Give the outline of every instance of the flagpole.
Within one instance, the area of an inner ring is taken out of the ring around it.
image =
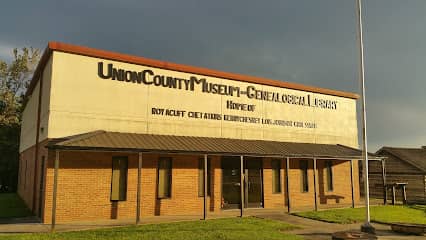
[[[366,218],[364,223],[361,227],[361,231],[371,233],[375,233],[375,229],[370,223],[370,212],[369,193],[368,170],[368,161],[367,140],[366,117],[366,111],[365,88],[365,83],[364,76],[365,78],[364,59],[363,32],[362,19],[362,7],[361,0],[356,0],[356,5],[357,20],[358,26],[357,30],[359,53],[359,62],[360,60],[359,69],[359,78],[361,87],[362,107],[362,121],[363,151],[364,169],[364,182],[365,200]]]

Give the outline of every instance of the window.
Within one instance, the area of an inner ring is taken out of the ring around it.
[[[331,161],[327,161],[326,164],[326,171],[327,187],[328,191],[333,191],[333,178],[332,163]]]
[[[302,188],[302,192],[307,192],[309,191],[308,176],[308,161],[306,160],[300,160],[299,165],[300,163],[301,176]]]
[[[111,189],[111,195],[110,200],[113,201],[126,201],[127,183],[128,161],[128,157],[113,157],[112,160],[112,168]]]
[[[157,179],[158,177],[157,194],[157,198],[170,198],[171,196],[171,187],[172,177],[171,173],[172,167],[172,159],[170,158],[160,158],[158,164]]]
[[[281,160],[275,159],[271,161],[272,169],[272,185],[273,193],[281,193]]]
[[[198,194],[200,197],[204,196],[204,158],[200,158],[199,160],[198,177]],[[211,162],[209,158],[207,161],[207,195],[210,196],[210,190],[211,166]]]

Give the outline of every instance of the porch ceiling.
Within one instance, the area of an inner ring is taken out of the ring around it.
[[[248,140],[221,138],[163,135],[142,134],[132,133],[109,132],[101,130],[52,140],[48,143],[47,148],[51,149],[74,150],[111,151],[140,152],[175,153],[190,153],[205,154],[228,155],[262,156],[281,157],[308,157],[325,158],[348,159],[362,159],[362,152],[358,149],[353,148],[341,145],[285,142],[257,140]],[[368,159],[374,160],[382,159],[381,157],[370,153]]]

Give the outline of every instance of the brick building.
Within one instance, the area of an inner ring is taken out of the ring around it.
[[[217,214],[234,209],[257,208],[295,210],[339,206],[350,206],[360,200],[358,162],[361,155],[358,146],[356,107],[356,94],[194,67],[55,42],[50,42],[43,55],[27,92],[21,135],[18,193],[43,223],[106,219],[121,219],[163,215],[202,215]]]

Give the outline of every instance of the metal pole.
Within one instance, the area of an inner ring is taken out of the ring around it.
[[[142,161],[143,161],[142,157],[142,153],[140,151],[138,154],[138,172],[137,177],[138,175],[137,186],[137,199],[136,220],[136,224],[139,224],[140,222],[140,211],[141,193],[141,175]]]
[[[392,187],[392,205],[395,205],[396,199],[396,193],[395,184],[393,184]]]
[[[354,193],[354,188],[353,173],[353,160],[350,160],[350,172],[351,188],[351,198],[352,208],[356,207],[355,206]]]
[[[291,211],[290,196],[290,192],[289,185],[290,187],[289,180],[289,170],[290,164],[289,157],[287,157],[286,160],[286,191],[287,203],[288,213],[292,212]]]
[[[316,158],[313,158],[313,168],[314,184],[314,197],[315,211],[319,210],[318,209],[317,196],[317,183],[316,185],[317,179],[316,181],[317,177],[317,172],[316,174],[317,169],[317,165]]]
[[[362,106],[362,121],[363,127],[362,125],[363,147],[363,157],[365,161],[364,172],[364,183],[365,199],[366,217],[365,222],[361,228],[362,231],[369,232],[375,232],[373,228],[370,223],[369,192],[368,169],[368,158],[367,143],[366,108],[365,85],[365,81],[364,54],[363,37],[362,14],[362,9],[361,0],[356,0],[357,4],[357,10],[356,10],[358,26],[357,30],[358,30],[359,57],[360,62],[359,67],[359,74],[361,86]]]
[[[57,193],[58,178],[59,160],[59,150],[56,150],[55,152],[54,171],[53,193],[52,207],[51,232],[55,232],[56,222],[56,211]]]
[[[386,181],[385,164],[384,160],[381,161],[382,173],[383,189],[383,202],[385,206],[387,203],[387,196]]]
[[[402,185],[402,189],[403,203],[405,206],[407,204],[407,200],[406,189],[406,185]]]
[[[207,216],[207,195],[208,173],[207,175],[208,167],[208,157],[206,153],[204,156],[204,172],[203,170],[204,176],[204,188],[203,186],[204,194],[203,219],[206,220]]]
[[[240,217],[243,217],[244,207],[244,157],[242,156],[240,156],[240,190],[241,206]]]

